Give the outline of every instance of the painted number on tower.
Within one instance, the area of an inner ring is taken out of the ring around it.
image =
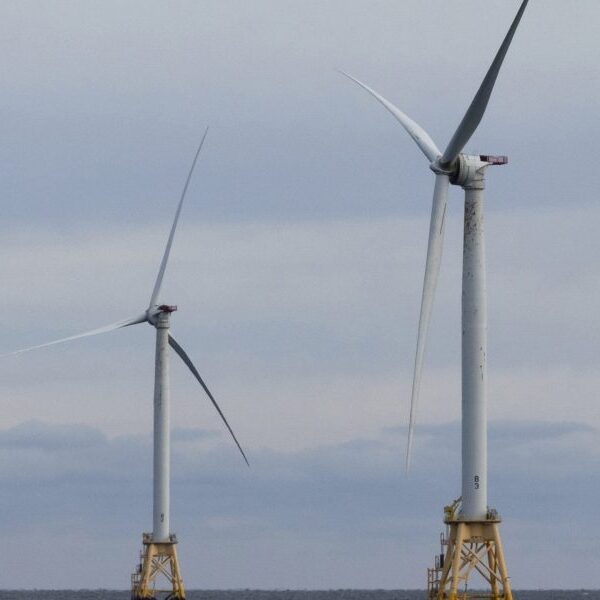
[[[474,487],[475,489],[479,489],[480,486],[479,481],[479,477],[480,476],[476,475],[474,477]]]

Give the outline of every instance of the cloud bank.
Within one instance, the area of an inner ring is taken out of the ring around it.
[[[254,449],[251,470],[245,468],[224,436],[198,429],[177,429],[173,436],[173,522],[181,543],[180,549],[187,586],[213,588],[258,587],[263,588],[422,587],[424,570],[436,551],[443,505],[458,495],[459,424],[453,424],[421,427],[417,438],[415,464],[409,478],[400,473],[407,431],[396,426],[381,432],[379,439],[367,438],[294,452]],[[125,587],[127,570],[134,565],[140,533],[148,527],[151,516],[151,440],[146,436],[107,437],[95,428],[53,425],[35,421],[0,431],[0,482],[4,488],[1,522],[6,539],[13,549],[0,581],[5,588],[57,586],[77,553],[77,569],[71,572],[71,585]],[[490,499],[505,517],[503,531],[514,587],[593,587],[595,575],[589,571],[589,547],[600,518],[594,516],[596,482],[600,474],[599,430],[574,422],[542,427],[537,422],[492,422],[490,433]],[[547,565],[561,561],[561,574],[548,573]],[[65,552],[48,552],[58,544]]]

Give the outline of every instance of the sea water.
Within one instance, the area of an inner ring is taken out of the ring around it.
[[[323,591],[289,590],[187,590],[187,600],[425,600],[424,590],[363,590],[341,589]],[[97,590],[21,590],[15,591],[0,591],[0,600],[129,600],[129,591]],[[600,590],[514,590],[513,594],[516,600],[600,600]]]

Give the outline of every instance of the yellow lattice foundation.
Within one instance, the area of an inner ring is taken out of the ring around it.
[[[446,513],[447,534],[441,538],[442,552],[436,559],[435,567],[428,570],[428,600],[465,600],[473,598],[496,600],[512,600],[512,594],[498,526],[501,520],[495,511],[490,511],[487,519],[480,521],[464,521],[454,515],[456,504],[447,508]],[[469,589],[472,577],[476,580],[474,589]]]
[[[156,599],[161,595],[166,594],[166,599],[185,600],[185,592],[178,561],[176,549],[177,540],[175,535],[171,534],[169,542],[153,543],[152,534],[143,533],[143,550],[140,557],[140,562],[136,571],[131,578],[131,600],[143,600]],[[157,587],[157,582],[166,581],[168,587],[164,589]]]

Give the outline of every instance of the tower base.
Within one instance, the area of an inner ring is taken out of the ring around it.
[[[441,535],[441,553],[436,558],[434,569],[428,569],[428,600],[465,600],[476,598],[495,600],[513,600],[499,529],[500,519],[495,510],[489,510],[486,519],[478,521],[467,521],[456,515],[460,500],[451,505],[445,508],[445,522],[447,526],[446,534]],[[469,590],[469,582],[472,575],[477,579],[477,589]]]
[[[185,600],[185,592],[178,561],[176,549],[177,540],[175,534],[171,534],[168,542],[154,543],[152,534],[143,533],[143,549],[140,555],[140,562],[136,570],[131,577],[131,600],[156,600],[165,593],[168,600]],[[167,581],[168,589],[157,588],[157,580]]]

